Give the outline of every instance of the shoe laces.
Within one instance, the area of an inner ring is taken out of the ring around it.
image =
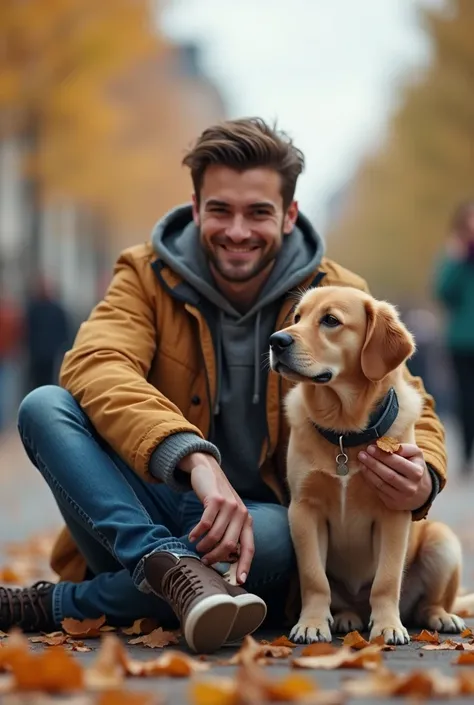
[[[6,619],[13,626],[17,626],[31,630],[40,630],[51,623],[52,617],[47,611],[44,603],[44,599],[51,590],[53,583],[45,581],[40,581],[27,588],[7,588],[0,586],[0,611],[1,617]],[[3,606],[7,604],[7,614],[3,613]]]
[[[191,567],[178,564],[169,570],[163,579],[162,588],[163,595],[172,603],[176,606],[178,612],[178,616],[181,620],[190,603],[198,596],[204,592],[203,584],[201,579]]]

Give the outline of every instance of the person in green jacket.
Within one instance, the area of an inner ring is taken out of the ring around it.
[[[438,266],[435,279],[435,293],[446,309],[448,315],[446,340],[452,363],[457,389],[459,418],[463,437],[463,473],[468,474],[471,470],[471,463],[474,446],[474,200],[459,205],[453,214],[450,235],[447,242],[445,253]]]

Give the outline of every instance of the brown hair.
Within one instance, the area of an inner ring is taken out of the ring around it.
[[[190,168],[194,188],[198,202],[206,169],[211,165],[222,165],[238,171],[261,167],[272,169],[281,175],[281,192],[284,208],[288,208],[293,199],[297,180],[304,167],[304,154],[294,146],[292,140],[283,132],[269,126],[263,119],[254,117],[226,121],[207,128],[200,136],[190,151],[185,155],[182,164]]]

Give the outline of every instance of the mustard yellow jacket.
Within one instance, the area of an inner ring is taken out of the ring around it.
[[[104,298],[81,326],[72,349],[65,355],[60,374],[60,384],[73,395],[100,434],[131,468],[147,481],[157,482],[148,472],[148,462],[153,451],[167,436],[179,432],[193,432],[204,438],[208,436],[213,401],[216,391],[216,362],[210,331],[202,314],[197,308],[180,300],[174,290],[182,279],[159,260],[150,243],[125,250],[118,259],[111,284]],[[288,433],[281,402],[290,384],[271,372],[268,377],[266,408],[268,434],[261,451],[260,469],[263,480],[272,488],[282,503],[287,501],[285,486],[285,451]],[[417,442],[427,461],[439,476],[441,489],[445,485],[446,457],[443,428],[435,412],[432,398],[427,395],[420,380],[411,377],[413,385],[422,390],[425,402],[422,415],[417,426]],[[85,562],[65,527],[53,548],[51,564],[62,580],[81,581],[85,574]],[[316,273],[303,284],[309,287],[317,278],[320,286],[347,285],[368,291],[365,280],[324,257]],[[295,302],[290,295],[281,309],[275,329],[283,327]],[[428,513],[426,508],[414,515],[415,520],[423,518]]]

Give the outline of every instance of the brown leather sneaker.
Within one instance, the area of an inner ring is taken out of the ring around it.
[[[7,588],[0,585],[0,630],[7,632],[13,627],[19,627],[24,632],[34,632],[38,631],[49,632],[53,631],[57,628],[53,620],[52,597],[54,583],[40,581],[28,588]]]
[[[231,630],[226,639],[227,642],[237,642],[242,640],[245,636],[254,632],[262,623],[266,616],[267,610],[266,603],[258,596],[247,592],[242,586],[230,584],[224,579],[228,593],[231,595],[238,606],[238,612]]]
[[[145,560],[144,573],[150,587],[154,593],[168,602],[179,619],[186,642],[193,651],[200,653],[211,653],[222,646],[230,633],[239,608],[237,603],[229,593],[225,582],[217,571],[204,565],[198,558],[176,555],[170,552],[161,551],[149,555]]]

